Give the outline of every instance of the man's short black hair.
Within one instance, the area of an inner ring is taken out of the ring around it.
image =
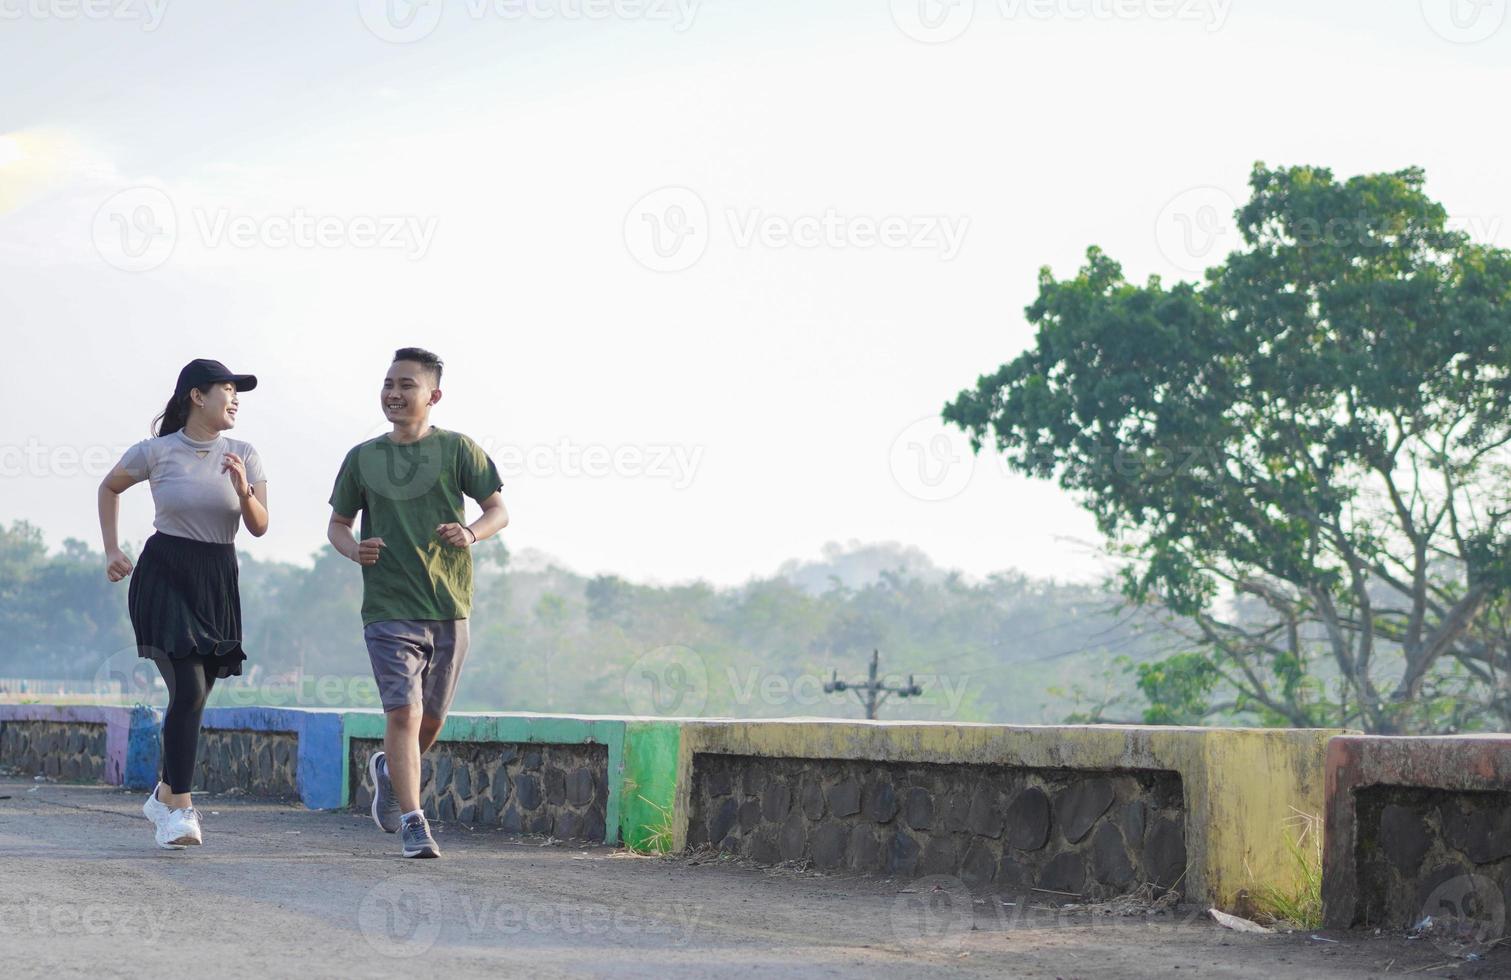
[[[433,387],[439,388],[443,369],[443,361],[435,354],[420,347],[407,347],[396,350],[393,361],[412,361],[418,363],[432,375]]]

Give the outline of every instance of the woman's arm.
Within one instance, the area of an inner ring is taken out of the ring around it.
[[[264,480],[251,488],[251,492],[241,497],[243,523],[249,532],[256,537],[264,536],[269,526],[269,515],[267,507],[267,484]]]
[[[117,464],[101,483],[97,493],[98,511],[107,566],[106,573],[109,581],[116,582],[128,576],[132,570],[132,562],[119,548],[118,535],[119,495],[131,486],[141,481],[139,477],[134,476],[125,469],[124,460]]]
[[[259,537],[266,533],[269,523],[266,482],[262,480],[253,485],[249,483],[246,462],[241,456],[235,453],[226,452],[221,469],[229,478],[241,504],[241,512],[244,525],[253,536]]]

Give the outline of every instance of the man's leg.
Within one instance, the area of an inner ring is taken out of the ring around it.
[[[444,724],[444,718],[435,718],[427,712],[422,715],[418,733],[419,754],[423,756],[435,743]]]
[[[434,621],[427,624],[433,653],[422,677],[422,695],[423,717],[419,732],[420,752],[428,751],[438,737],[450,707],[470,644],[469,622],[465,619],[448,621]]]
[[[422,751],[420,739],[422,712],[419,704],[394,708],[386,712],[386,726],[384,742],[386,757],[386,769],[403,814],[420,809],[421,766],[420,759]]]

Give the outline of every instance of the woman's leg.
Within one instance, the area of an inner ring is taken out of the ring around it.
[[[191,805],[190,792],[195,766],[202,714],[215,678],[205,657],[191,656],[179,659],[158,658],[154,660],[163,676],[169,691],[169,702],[162,725],[162,784],[157,792],[159,800],[170,807],[183,808]]]

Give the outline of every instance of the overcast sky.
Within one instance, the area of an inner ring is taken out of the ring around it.
[[[7,410],[0,414],[0,515],[98,544],[94,487],[122,448],[145,435],[184,361],[205,355],[261,377],[233,433],[258,447],[270,478],[272,532],[239,543],[255,556],[304,561],[323,543],[330,485],[345,450],[384,430],[377,390],[394,347],[422,344],[448,362],[435,423],[478,438],[504,470],[510,547],[543,549],[579,571],[661,581],[739,582],[836,541],[901,540],[972,574],[1007,568],[1074,581],[1096,576],[1093,522],[1057,487],[1016,477],[937,422],[943,404],[1032,342],[1022,314],[1041,264],[1072,275],[1089,244],[1100,244],[1134,276],[1193,277],[1235,243],[1229,216],[1253,163],[1329,165],[1341,176],[1424,165],[1433,195],[1475,236],[1502,244],[1511,198],[1502,103],[1511,86],[1506,0],[831,0],[478,0],[184,3],[179,0],[0,0],[0,308]],[[138,542],[150,533],[151,499],[141,487],[125,496],[123,538]]]

